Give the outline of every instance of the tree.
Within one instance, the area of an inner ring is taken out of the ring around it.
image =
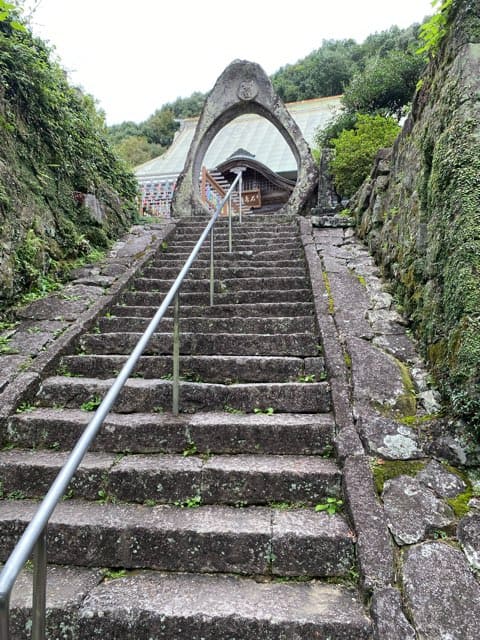
[[[156,111],[148,120],[144,122],[141,128],[143,133],[150,143],[160,144],[164,147],[168,147],[173,140],[174,135],[179,126],[179,122],[175,119],[173,111],[169,108],[162,107],[162,108]]]
[[[166,149],[160,145],[149,143],[145,136],[129,136],[120,141],[114,148],[120,157],[125,160],[130,167],[133,168],[149,160],[162,154]]]
[[[369,174],[376,154],[380,148],[391,146],[401,128],[394,118],[377,115],[359,114],[354,129],[344,130],[332,142],[335,149],[335,156],[330,165],[337,190],[343,195],[350,196],[358,189],[364,180]]]
[[[367,62],[364,70],[355,73],[344,94],[342,102],[348,110],[366,113],[382,113],[386,115],[394,115],[399,119],[406,104],[411,101],[419,76],[424,65],[423,59],[411,53],[393,49],[384,55],[374,57]]]

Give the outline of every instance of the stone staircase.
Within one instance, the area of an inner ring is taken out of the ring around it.
[[[164,319],[74,479],[66,497],[53,514],[48,530],[49,584],[47,629],[49,638],[181,639],[201,640],[296,639],[363,640],[371,637],[371,626],[355,583],[355,536],[341,508],[343,476],[333,457],[334,421],[311,292],[296,222],[276,216],[263,219],[258,216],[235,228],[233,254],[228,254],[226,221],[220,221],[216,235],[216,305],[209,307],[209,249],[206,245],[195,262],[181,293],[181,359],[180,416],[171,415],[172,316]],[[0,553],[4,561],[85,425],[168,290],[203,229],[205,221],[180,220],[172,237],[136,278],[117,306],[111,307],[63,358],[55,375],[44,380],[33,407],[21,407],[8,423],[11,449],[0,453],[3,499],[0,503]],[[27,637],[29,577],[27,568],[12,598],[15,638]]]

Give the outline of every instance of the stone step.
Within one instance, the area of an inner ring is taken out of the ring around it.
[[[274,242],[279,245],[283,245],[300,248],[302,244],[297,234],[291,233],[275,234],[271,234],[263,232],[238,232],[238,230],[232,230],[232,245],[238,249],[245,245],[250,245],[253,247],[260,247],[270,244]],[[186,246],[193,247],[199,240],[201,233],[193,233],[189,235],[176,233],[167,243],[163,245],[163,250],[167,250],[174,246]],[[214,244],[221,246],[228,247],[229,241],[228,229],[223,232],[218,232],[214,233]],[[210,244],[210,236],[204,241]]]
[[[298,381],[317,382],[326,379],[323,357],[310,357],[306,358],[292,357],[260,356],[198,356],[182,355],[180,365],[180,374],[182,379],[197,382],[210,382],[230,385],[234,382],[291,382]],[[57,372],[59,375],[110,378],[117,376],[127,359],[126,355],[116,355],[84,354],[82,355],[64,356]],[[133,376],[147,379],[168,377],[172,375],[173,365],[172,356],[142,356]]]
[[[313,315],[314,309],[312,302],[298,302],[294,303],[286,302],[271,303],[243,304],[220,304],[216,303],[212,306],[200,306],[181,304],[181,314],[182,318],[202,316],[210,318],[249,317],[288,317]],[[112,307],[110,313],[115,316],[142,317],[153,317],[159,306],[144,305],[134,306],[125,304]],[[164,318],[172,317],[172,307],[170,306]]]
[[[237,268],[242,269],[246,268],[265,269],[270,269],[274,268],[277,273],[281,273],[280,270],[301,267],[304,274],[305,272],[303,259],[295,259],[275,260],[272,264],[272,260],[259,260],[250,255],[244,254],[242,258],[238,260],[228,257],[218,260],[215,257],[215,272],[218,269],[232,269]],[[162,260],[160,255],[148,262],[148,267],[155,269],[176,269],[178,275],[185,262],[185,256],[176,259],[170,255],[167,260]],[[206,257],[198,256],[193,263],[192,269],[197,268],[207,269],[210,274],[210,257]],[[271,267],[273,263],[276,267]]]
[[[292,217],[278,216],[274,214],[263,215],[255,214],[255,217],[245,216],[241,224],[237,216],[232,217],[232,225],[235,230],[256,232],[257,231],[264,232],[266,229],[268,232],[289,231],[293,234],[298,233],[298,227],[296,222]],[[195,216],[194,218],[181,219],[177,221],[176,231],[193,232],[202,232],[211,219],[206,217],[202,218]],[[221,216],[215,224],[215,229],[228,229],[229,222],[227,217]]]
[[[252,318],[235,317],[220,318],[206,318],[201,316],[197,317],[186,315],[181,320],[181,332],[236,333],[240,330],[242,333],[277,334],[311,332],[315,334],[316,330],[315,322],[312,316]],[[151,320],[151,317],[136,317],[120,316],[99,319],[97,325],[102,333],[127,332],[135,333],[144,332]],[[159,330],[166,333],[173,331],[173,318],[163,318],[159,325]]]
[[[232,251],[236,253],[241,252],[253,252],[255,255],[260,252],[275,250],[276,251],[291,251],[299,254],[303,251],[302,246],[298,241],[281,239],[283,240],[272,239],[255,241],[255,239],[235,239],[232,243]],[[182,254],[185,253],[189,254],[197,243],[196,239],[181,241],[175,238],[168,246],[168,248],[159,250],[163,254],[178,253]],[[229,246],[229,242],[215,238],[214,249],[214,255],[230,252]],[[210,242],[207,238],[201,249],[201,253],[207,251],[210,256]]]
[[[150,571],[123,572],[124,576],[115,578],[97,569],[48,565],[46,637],[51,638],[67,638],[114,638],[118,640],[186,640],[232,640],[237,637],[246,640],[277,640],[289,637],[298,640],[325,638],[332,640],[368,640],[371,636],[370,622],[366,616],[359,597],[352,590],[339,585],[321,583],[317,579],[304,582],[259,581],[252,578],[217,574],[174,574]],[[32,592],[32,572],[24,569],[15,585],[11,600],[11,638],[24,638],[31,614]]]
[[[185,503],[194,497],[199,504],[266,505],[271,503],[313,505],[324,501],[327,496],[340,497],[340,471],[334,462],[315,456],[301,456],[248,454],[200,456],[186,454],[197,449],[193,440],[182,454],[139,454],[120,457],[112,453],[95,452],[86,454],[69,488],[68,496],[96,501],[102,495],[113,501],[165,504]],[[3,479],[2,488],[4,497],[43,498],[67,459],[69,453],[43,450],[13,450],[0,452],[0,475]]]
[[[106,582],[94,589],[84,603],[79,615],[80,638],[102,637],[123,640],[154,638],[160,640],[228,640],[281,640],[289,638],[297,640],[368,640],[371,636],[371,624],[364,611],[358,595],[345,587],[312,581],[301,583],[260,582],[239,576],[207,575],[175,575],[150,572],[141,573]]]
[[[251,226],[232,226],[232,232],[235,238],[249,238],[249,237],[270,239],[271,238],[284,238],[291,239],[297,236],[297,227],[282,227],[272,228],[261,225]],[[205,227],[191,228],[182,227],[177,225],[175,232],[175,238],[198,238]],[[215,227],[215,237],[228,238],[228,225]]]
[[[341,576],[347,574],[354,562],[354,537],[343,517],[307,509],[282,510],[265,507],[200,506],[188,508],[166,505],[155,506],[103,503],[72,499],[59,503],[49,522],[47,536],[48,559],[51,563],[90,567],[106,566],[133,569],[147,568],[168,571],[273,575],[280,576]],[[12,499],[0,502],[0,560],[5,560],[38,506],[37,501]]]
[[[259,409],[265,410],[270,408],[279,413],[304,413],[329,412],[331,408],[330,390],[327,382],[309,383],[268,383],[224,385],[203,383],[180,382],[180,405],[182,411],[221,410],[227,407],[251,413]],[[101,380],[93,378],[73,378],[54,376],[43,381],[38,396],[39,406],[45,406],[74,408],[98,398],[103,398],[114,381],[111,379]],[[146,380],[138,378],[130,378],[126,383],[115,405],[115,411],[122,413],[149,412],[170,408],[172,400],[172,382],[163,380]]]
[[[180,453],[188,449],[194,443],[198,453],[239,454],[246,453],[288,455],[327,455],[331,452],[334,430],[334,421],[331,414],[249,414],[222,412],[194,413],[174,416],[170,413],[145,413],[127,414],[109,413],[90,450],[119,453]],[[7,437],[9,442],[16,446],[69,450],[74,446],[93,414],[85,411],[70,409],[37,408],[27,412],[15,414],[9,419]]]
[[[250,291],[239,291],[215,294],[214,305],[216,307],[227,304],[232,305],[247,304],[251,305],[259,303],[276,303],[291,302],[295,303],[310,302],[312,297],[311,290],[306,289],[282,290]],[[127,291],[122,298],[122,302],[130,306],[151,306],[160,305],[165,297],[166,292],[132,291]],[[184,292],[180,291],[180,298],[181,305],[209,305],[210,300],[208,291],[197,293]]]
[[[238,278],[250,278],[261,277],[265,278],[281,276],[284,277],[306,277],[306,273],[304,268],[300,266],[279,268],[273,267],[258,267],[252,266],[240,267],[236,266],[224,267],[219,267],[215,264],[215,278],[225,279]],[[142,270],[142,277],[151,278],[165,279],[170,278],[175,279],[180,271],[177,267],[163,266],[165,267],[147,267]],[[192,266],[189,272],[191,278],[199,280],[210,278],[210,270],[209,266],[200,267],[196,266]],[[198,264],[195,261],[194,265]]]
[[[190,333],[182,331],[180,337],[180,354],[213,355],[237,355],[241,356],[256,355],[306,357],[318,354],[318,338],[312,333],[269,334],[239,333],[242,327],[239,323],[236,333]],[[85,334],[81,339],[80,343],[82,352],[92,354],[127,354],[131,352],[141,337],[142,333],[129,332],[113,333]],[[173,350],[173,341],[172,334],[158,332],[153,335],[144,351],[144,355],[171,355]],[[231,377],[236,378],[234,369]]]
[[[240,291],[244,292],[253,291],[280,290],[284,289],[287,290],[304,289],[308,287],[308,282],[306,277],[285,277],[280,276],[267,278],[261,277],[253,278],[215,279],[214,284],[214,290],[217,294]],[[133,280],[133,288],[138,291],[157,291],[167,293],[173,284],[174,279],[165,279],[138,277]],[[182,289],[183,294],[192,292],[197,293],[210,291],[210,283],[209,279],[197,279],[193,277],[188,277],[183,280]]]
[[[303,256],[298,249],[270,249],[262,251],[258,250],[254,252],[250,250],[237,249],[231,253],[227,251],[216,251],[214,255],[216,260],[238,262],[236,261],[248,258],[253,261],[258,260],[271,262],[269,264],[275,263],[279,260],[290,260],[303,259]],[[155,265],[157,261],[164,262],[171,260],[183,260],[184,263],[190,255],[191,251],[171,251],[167,249],[166,251],[158,251],[151,264]],[[209,259],[210,255],[210,248],[206,243],[197,256],[201,259]]]

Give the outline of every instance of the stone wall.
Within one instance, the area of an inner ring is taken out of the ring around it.
[[[413,101],[411,112],[392,150],[381,150],[371,175],[353,199],[351,206],[355,215],[358,230],[391,280],[394,293],[408,315],[444,394],[457,416],[462,417],[473,430],[480,432],[480,28],[480,0],[458,0],[453,7],[447,36],[425,72]]]

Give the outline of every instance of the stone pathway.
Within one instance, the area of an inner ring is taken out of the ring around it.
[[[480,498],[480,480],[473,467],[479,460],[478,450],[466,438],[454,439],[442,414],[438,396],[407,328],[372,258],[350,228],[313,228],[308,219],[301,219],[300,226],[315,297],[335,412],[337,458],[342,462],[346,502],[356,535],[360,583],[371,610],[375,640],[445,639],[468,640],[476,638],[480,606]],[[19,313],[19,324],[3,334],[10,352],[0,355],[0,419],[5,420],[31,386],[35,386],[46,363],[58,364],[54,354],[62,351],[66,343],[80,335],[104,307],[120,297],[135,270],[149,259],[171,227],[167,226],[144,228],[138,227],[116,245],[109,258],[100,267],[92,266],[78,271],[70,285],[51,297],[33,303]]]
[[[345,385],[337,382],[339,393],[348,394],[354,432],[345,423],[337,438],[337,446],[345,460],[344,472],[348,491],[349,469],[352,473],[349,501],[359,540],[358,554],[364,587],[373,596],[371,612],[375,625],[375,638],[385,640],[438,639],[472,640],[477,637],[480,612],[480,586],[477,572],[480,568],[480,500],[474,496],[479,493],[478,450],[467,438],[456,440],[448,432],[446,420],[442,419],[438,393],[433,386],[403,317],[399,313],[372,257],[351,228],[312,228],[304,221],[304,234],[312,236],[312,243],[321,261],[324,300],[343,352]],[[367,488],[368,478],[361,484],[366,462],[374,480],[376,505],[373,513],[364,507],[372,498]],[[325,342],[327,366],[337,366],[337,381],[342,379],[338,357],[328,353],[329,340]],[[363,530],[372,535],[376,526],[378,535],[364,548],[360,545]],[[390,533],[387,545],[385,541],[385,526]],[[355,439],[357,433],[362,445]]]

